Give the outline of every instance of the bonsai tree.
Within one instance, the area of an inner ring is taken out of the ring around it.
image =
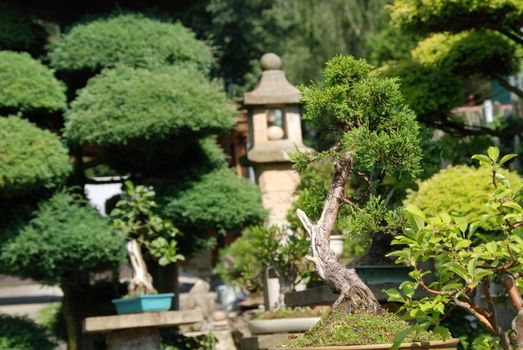
[[[339,263],[329,245],[329,237],[334,228],[340,208],[345,205],[354,208],[356,215],[372,197],[373,179],[371,175],[376,177],[397,172],[417,173],[421,156],[418,138],[418,126],[415,115],[403,102],[397,79],[380,77],[365,60],[359,60],[349,56],[337,56],[327,63],[324,74],[324,84],[320,86],[311,86],[303,90],[303,99],[306,109],[304,119],[309,121],[325,135],[335,137],[338,141],[328,150],[311,154],[298,153],[294,155],[294,160],[298,168],[304,168],[314,159],[325,159],[333,162],[333,177],[318,221],[314,223],[303,210],[297,209],[299,219],[310,236],[312,256],[307,259],[312,261],[318,274],[333,291],[340,295],[333,305],[334,309],[342,309],[349,301],[352,312],[379,312],[380,306],[376,298],[368,287],[359,277],[354,269],[349,269]],[[345,186],[353,177],[366,184],[356,193],[348,194]]]
[[[510,154],[499,159],[499,150],[493,146],[487,150],[489,155],[477,155],[472,158],[479,161],[481,169],[490,170],[490,189],[487,211],[478,221],[469,221],[468,217],[450,210],[436,215],[430,215],[413,205],[406,208],[410,217],[411,227],[396,237],[393,243],[404,247],[390,255],[396,257],[398,263],[408,265],[414,269],[410,274],[414,281],[405,281],[398,290],[392,289],[387,291],[391,301],[401,302],[407,318],[416,319],[419,328],[438,324],[444,315],[452,308],[460,308],[476,318],[493,335],[499,337],[502,348],[507,350],[512,349],[511,343],[520,348],[523,344],[522,299],[515,282],[523,271],[521,228],[523,224],[523,210],[519,203],[521,202],[520,182],[516,187],[500,170],[503,165],[516,155]],[[495,296],[491,288],[496,283],[503,286],[517,313],[512,332],[502,328],[496,317]],[[482,235],[478,228],[485,222],[496,223],[499,235]],[[437,273],[425,270],[419,262],[433,259],[437,261],[439,266]],[[428,292],[428,296],[417,300],[412,299],[417,288]]]
[[[175,238],[178,231],[170,221],[163,219],[154,212],[157,206],[154,200],[155,192],[143,186],[135,186],[129,181],[125,182],[126,190],[122,199],[116,204],[116,208],[110,213],[113,218],[113,226],[117,232],[121,233],[128,237],[126,248],[133,272],[133,277],[128,287],[129,296],[157,293],[152,283],[152,279],[148,272],[146,264],[142,254],[142,247],[146,248],[150,255],[157,260],[161,266],[183,260],[183,256],[179,254]]]

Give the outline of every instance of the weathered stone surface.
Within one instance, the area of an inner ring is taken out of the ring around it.
[[[104,332],[108,332],[116,330],[135,328],[158,327],[163,327],[201,322],[203,319],[202,312],[197,309],[195,310],[172,311],[149,313],[128,314],[108,316],[94,317],[85,318],[83,325],[83,329],[85,333]]]
[[[301,95],[298,89],[288,82],[283,71],[281,69],[282,63],[280,57],[273,53],[267,53],[261,57],[262,76],[256,88],[251,92],[246,93],[244,97],[244,103],[246,106],[251,105],[282,104],[300,104]]]
[[[213,306],[215,299],[215,294],[210,294],[210,284],[201,279],[198,279],[193,286],[189,292],[186,299],[182,305],[183,309],[198,309],[201,311],[203,318],[202,322],[195,323],[189,326],[189,329],[193,331],[203,331],[207,329],[209,322],[212,318],[212,312]]]
[[[107,335],[106,339],[108,350],[160,350],[161,342],[159,331],[154,328],[143,328],[139,329],[133,329],[114,331]]]
[[[259,350],[263,349],[276,348],[289,342],[290,337],[298,335],[297,334],[283,333],[277,334],[261,335],[249,337],[242,339],[241,344],[240,350]]]

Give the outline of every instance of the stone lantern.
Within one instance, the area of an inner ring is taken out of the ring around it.
[[[262,193],[264,207],[270,210],[269,223],[275,225],[286,225],[285,217],[293,202],[295,189],[299,182],[299,177],[296,171],[292,169],[289,153],[294,152],[298,149],[303,151],[308,149],[303,145],[300,115],[300,93],[298,89],[288,82],[283,71],[281,70],[282,62],[279,56],[273,53],[265,53],[261,59],[262,74],[257,86],[253,91],[245,93],[243,103],[248,110],[249,136],[249,148],[247,152],[247,159],[254,169],[256,180]]]

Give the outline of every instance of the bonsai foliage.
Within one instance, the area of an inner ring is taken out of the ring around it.
[[[141,247],[146,248],[149,254],[162,266],[179,261],[184,258],[178,251],[177,242],[175,238],[178,232],[171,222],[160,217],[154,211],[158,204],[154,201],[155,192],[143,186],[135,186],[129,181],[125,183],[126,189],[122,199],[116,204],[116,208],[110,213],[113,218],[113,226],[116,231],[130,239],[126,246],[133,270],[133,278],[128,288],[131,295],[151,293],[156,292],[152,285],[152,278],[147,272],[147,268],[141,252]]]
[[[435,216],[442,212],[465,216],[469,222],[481,221],[479,228],[485,230],[500,230],[499,223],[494,216],[484,220],[481,220],[484,214],[487,214],[488,210],[485,206],[491,200],[490,195],[494,188],[490,180],[492,175],[490,169],[484,168],[477,168],[461,165],[443,169],[432,177],[424,181],[418,182],[418,191],[409,193],[404,203],[406,207],[414,205],[420,208],[426,215]],[[507,178],[514,188],[520,188],[523,184],[523,180],[517,173],[506,170],[498,169],[498,174]]]
[[[178,23],[174,24],[146,17],[139,14],[122,14],[106,18],[102,18],[74,26],[57,44],[49,54],[52,67],[62,71],[72,71],[85,70],[95,72],[106,67],[113,67],[118,64],[123,64],[134,67],[150,68],[183,63],[189,63],[195,66],[200,70],[206,72],[209,68],[213,60],[210,48],[202,42],[196,39],[191,31]]]
[[[309,273],[304,258],[308,251],[309,244],[301,231],[289,236],[285,228],[274,226],[251,226],[243,231],[241,236],[229,246],[220,251],[220,262],[216,270],[226,283],[237,285],[247,290],[254,291],[260,291],[263,286],[263,278],[266,268],[270,267],[279,279],[282,292],[292,291],[296,285],[308,277]]]
[[[36,349],[47,350],[51,350],[55,349],[57,345],[49,339],[49,336],[44,328],[38,325],[33,321],[25,317],[16,316],[12,316],[4,314],[0,314],[0,350],[31,350]]]
[[[233,109],[227,102],[225,94],[214,84],[210,83],[204,75],[193,69],[186,67],[164,67],[154,70],[136,69],[120,66],[115,69],[107,70],[89,80],[88,85],[78,93],[78,97],[72,102],[70,110],[66,116],[65,135],[69,141],[79,144],[86,143],[102,145],[125,145],[133,140],[164,140],[169,137],[185,132],[201,135],[228,130],[233,124]]]
[[[3,273],[15,275],[24,278],[31,278],[42,283],[51,284],[57,284],[64,283],[73,284],[78,281],[83,281],[86,274],[95,270],[114,266],[122,263],[123,253],[124,237],[113,233],[109,221],[99,216],[95,209],[89,206],[85,201],[65,192],[58,192],[49,199],[41,202],[30,221],[21,223],[15,229],[15,234],[3,244],[0,254],[0,266]]]
[[[231,170],[223,166],[198,177],[194,177],[187,181],[182,189],[176,187],[168,188],[162,198],[162,213],[182,228],[202,230],[213,228],[222,233],[233,230],[237,230],[249,225],[261,224],[267,215],[266,211],[261,205],[261,197],[259,189],[247,180],[239,177]]]
[[[27,193],[34,190],[54,188],[61,185],[72,169],[67,150],[61,143],[58,137],[50,132],[39,128],[27,121],[15,116],[11,117],[0,117],[0,197],[6,198],[15,194]]]
[[[335,255],[329,247],[329,237],[334,228],[340,207],[344,205],[358,209],[354,213],[360,212],[372,195],[372,187],[371,174],[377,178],[399,172],[417,173],[420,157],[420,150],[418,138],[418,126],[414,114],[403,102],[396,79],[379,77],[365,61],[346,56],[337,56],[327,63],[325,71],[325,81],[323,86],[313,86],[305,89],[303,99],[306,109],[304,119],[309,120],[325,134],[334,135],[339,141],[329,150],[313,154],[298,153],[294,157],[297,166],[303,169],[313,159],[324,159],[334,163],[334,175],[325,199],[322,211],[318,222],[314,224],[303,211],[298,210],[298,216],[304,227],[311,237],[313,256],[309,258],[314,263],[320,277],[336,292],[341,294],[334,304],[335,309],[350,301],[353,312],[368,311],[376,312],[380,310],[379,303],[368,287],[364,284],[353,269],[348,269],[337,262]],[[345,189],[352,177],[363,184],[356,193],[348,194]]]
[[[390,300],[404,303],[403,308],[408,319],[416,319],[421,328],[438,323],[442,317],[450,308],[457,307],[467,311],[486,327],[494,335],[499,336],[504,349],[512,349],[508,330],[501,328],[496,319],[494,300],[490,287],[496,283],[502,283],[518,312],[521,307],[521,297],[515,285],[515,280],[523,271],[523,241],[521,237],[521,228],[523,224],[523,209],[519,204],[521,200],[520,185],[516,187],[500,171],[501,166],[515,155],[511,154],[499,159],[498,148],[490,147],[487,155],[477,155],[473,158],[479,160],[481,167],[491,172],[491,191],[489,195],[488,211],[479,221],[471,222],[464,216],[445,211],[437,216],[431,216],[414,206],[407,207],[411,222],[411,228],[405,230],[403,234],[396,237],[393,243],[404,247],[389,255],[397,258],[396,262],[414,268],[410,275],[414,280],[402,283],[399,290],[387,290]],[[499,235],[480,235],[478,228],[483,220],[490,220],[498,225]],[[425,269],[419,262],[432,259],[438,263],[438,273]],[[519,313],[515,323],[519,335],[517,340],[518,346],[522,346],[521,331],[521,314]],[[417,300],[413,300],[414,293],[419,287],[430,295]],[[484,299],[485,303],[478,303],[478,294]]]
[[[19,112],[25,113],[27,112],[44,110],[50,112],[63,110],[66,106],[65,86],[55,78],[51,70],[38,61],[32,58],[29,54],[6,51],[0,51],[0,89],[2,92],[2,97],[0,100],[0,110],[8,113]]]

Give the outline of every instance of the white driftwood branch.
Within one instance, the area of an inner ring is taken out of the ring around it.
[[[349,269],[339,263],[334,252],[330,247],[330,234],[334,228],[337,216],[344,197],[344,188],[352,167],[352,161],[351,157],[346,157],[335,164],[334,176],[326,198],[321,216],[317,223],[313,223],[302,210],[298,209],[296,213],[304,228],[308,233],[311,239],[312,257],[305,257],[313,262],[318,273],[325,282],[335,293],[339,293],[339,297],[333,304],[334,309],[342,309],[345,303],[350,303],[350,308],[355,312],[379,312],[381,308],[377,299],[369,288],[359,277],[354,269]]]
[[[133,272],[133,276],[129,284],[128,288],[129,294],[133,295],[140,294],[152,294],[157,293],[152,284],[152,278],[148,272],[147,267],[143,258],[141,251],[140,246],[137,241],[133,239],[126,244],[126,248]]]

